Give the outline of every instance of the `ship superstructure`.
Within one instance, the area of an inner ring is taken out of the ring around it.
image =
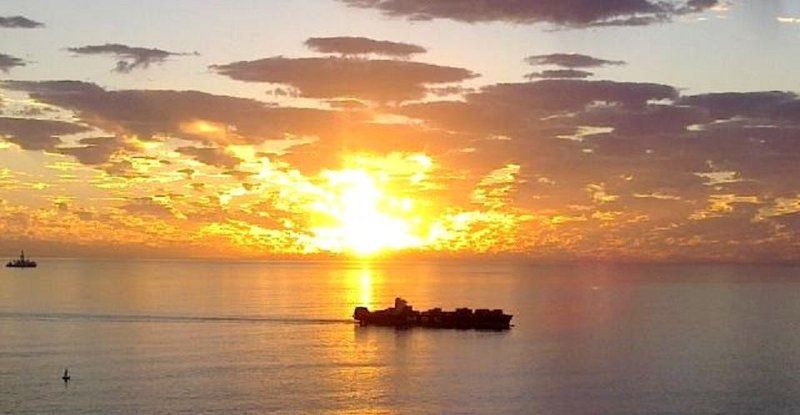
[[[510,322],[513,316],[505,313],[500,309],[482,309],[458,308],[454,311],[444,311],[440,308],[435,308],[425,311],[417,311],[402,298],[396,297],[394,306],[383,310],[369,311],[367,307],[355,307],[353,318],[364,326],[368,325],[402,327],[419,327],[488,330],[506,330],[510,328]]]
[[[21,268],[33,268],[37,266],[37,263],[25,257],[24,251],[21,251],[19,258],[14,260],[9,261],[6,265],[6,267]]]

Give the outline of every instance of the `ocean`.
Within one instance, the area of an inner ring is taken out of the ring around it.
[[[10,414],[541,414],[800,414],[800,267],[752,265],[547,265],[469,262],[360,263],[356,262],[245,262],[40,259],[38,269],[0,269],[0,412]],[[405,297],[416,309],[443,307],[501,308],[514,315],[512,330],[501,332],[360,327],[351,320],[353,308],[361,304],[373,309],[391,306],[395,296]],[[73,379],[67,385],[59,378],[67,366]]]

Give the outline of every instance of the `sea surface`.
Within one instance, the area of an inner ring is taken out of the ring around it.
[[[675,265],[543,265],[469,262],[411,263],[139,261],[43,259],[37,269],[0,269],[0,413],[21,414],[590,414],[800,414],[800,268],[787,266]],[[499,308],[515,314],[511,331],[498,332],[360,327],[351,322],[353,307],[387,308],[398,294],[420,309],[461,306]],[[59,377],[68,365],[73,379],[66,386]]]

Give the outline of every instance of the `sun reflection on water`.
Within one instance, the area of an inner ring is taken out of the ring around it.
[[[347,269],[345,277],[347,304],[358,306],[362,305],[369,307],[372,305],[375,298],[375,289],[374,282],[380,278],[380,274],[373,270],[369,263],[365,262],[351,268]]]

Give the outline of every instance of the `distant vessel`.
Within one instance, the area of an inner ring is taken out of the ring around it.
[[[21,255],[18,259],[10,261],[6,265],[6,267],[27,268],[33,268],[37,266],[37,262],[25,258],[24,251],[21,251]]]
[[[71,377],[68,372],[68,368],[65,368],[64,375],[63,373],[62,379],[64,382],[68,382],[71,378]]]
[[[355,307],[353,318],[363,326],[370,325],[400,327],[418,327],[488,330],[505,330],[510,329],[510,322],[513,316],[505,313],[500,309],[479,309],[459,308],[454,311],[443,311],[440,307],[421,312],[414,310],[404,299],[397,297],[394,307],[371,312],[365,307]]]

